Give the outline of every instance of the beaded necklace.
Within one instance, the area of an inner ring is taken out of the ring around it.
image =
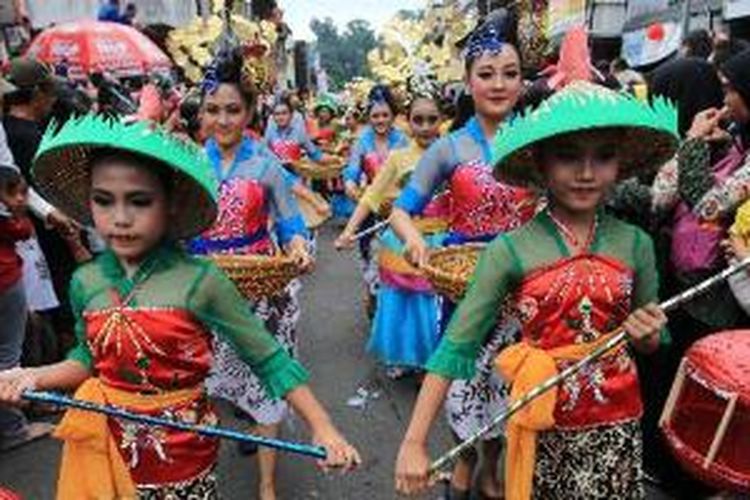
[[[597,231],[599,219],[598,213],[594,218],[589,229],[587,238],[582,244],[580,240],[570,228],[570,227],[560,220],[553,214],[552,210],[548,208],[547,213],[554,224],[563,237],[577,252],[589,250],[595,237]]]

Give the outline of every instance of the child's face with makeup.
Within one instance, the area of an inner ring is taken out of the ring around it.
[[[556,204],[571,213],[583,213],[595,211],[617,179],[619,170],[619,151],[616,132],[603,131],[577,134],[554,139],[542,146],[541,159],[546,176],[548,189]]]
[[[93,168],[91,180],[90,206],[95,227],[118,258],[130,264],[138,264],[164,237],[167,230],[169,210],[169,201],[162,182],[156,174],[147,168],[114,159],[101,162]]]

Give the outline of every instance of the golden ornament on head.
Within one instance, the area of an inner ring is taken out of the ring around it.
[[[223,2],[214,2],[213,14],[206,19],[196,17],[188,24],[171,32],[166,42],[167,48],[175,63],[184,69],[187,78],[197,83],[202,77],[202,71],[213,59],[212,49],[224,31],[223,10]],[[271,57],[277,38],[275,25],[269,21],[256,22],[233,13],[230,18],[230,28],[243,46],[244,58],[252,63],[245,69],[250,73],[250,77],[259,87],[271,83],[267,79],[272,78]]]

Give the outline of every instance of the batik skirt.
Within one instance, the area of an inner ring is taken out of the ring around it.
[[[642,467],[643,446],[639,421],[631,421],[583,430],[555,430],[543,432],[538,435],[533,490],[533,498],[538,499],[574,500],[588,499],[639,500],[645,498]]]
[[[142,485],[137,487],[138,500],[215,500],[219,499],[217,478],[213,470],[204,475],[181,484],[144,486]]]
[[[285,401],[271,398],[266,392],[260,380],[239,357],[229,343],[214,335],[214,365],[206,384],[209,394],[229,401],[262,425],[271,425],[280,423],[287,415],[288,407]],[[296,327],[300,316],[299,295],[302,283],[298,280],[293,280],[282,294],[276,297],[263,299],[252,307],[253,311],[265,324],[274,337],[294,358],[297,354]]]
[[[475,364],[475,376],[469,380],[454,380],[451,384],[445,403],[445,408],[448,421],[453,432],[460,440],[466,440],[486,425],[507,408],[507,399],[509,395],[509,388],[494,367],[495,358],[503,348],[515,342],[520,326],[514,322],[499,322],[492,333],[487,339],[481,348]],[[494,428],[482,438],[489,441],[504,435],[504,426],[500,425]]]

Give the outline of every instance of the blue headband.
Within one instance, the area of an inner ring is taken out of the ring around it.
[[[214,60],[205,70],[200,86],[201,91],[203,95],[209,94],[213,94],[219,86],[218,75],[218,66]]]

